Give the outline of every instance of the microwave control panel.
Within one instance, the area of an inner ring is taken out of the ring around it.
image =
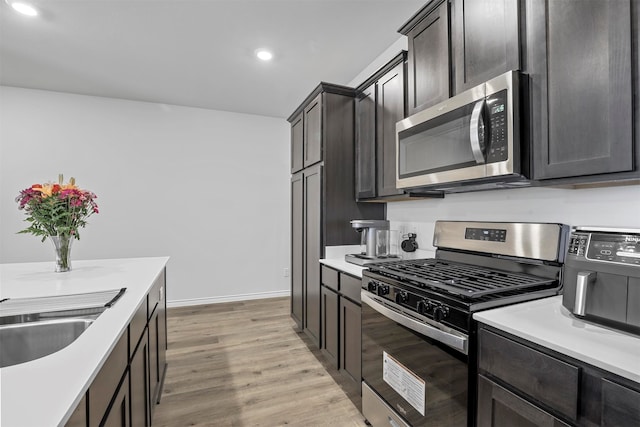
[[[507,160],[509,155],[508,151],[507,126],[507,91],[503,90],[487,98],[487,107],[489,119],[489,136],[490,140],[487,149],[487,163],[493,163]]]
[[[592,233],[579,231],[572,233],[568,249],[568,254],[591,260],[620,264],[640,266],[640,234]]]

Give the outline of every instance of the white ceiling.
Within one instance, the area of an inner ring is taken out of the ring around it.
[[[40,9],[40,16],[31,18],[15,13],[4,1],[0,1],[0,84],[4,85],[206,108],[287,118],[321,80],[345,85],[401,36],[396,31],[428,0],[35,0],[31,3]],[[275,59],[269,63],[259,62],[253,53],[260,46],[274,50]]]

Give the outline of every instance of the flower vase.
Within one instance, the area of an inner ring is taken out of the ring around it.
[[[72,243],[73,239],[72,236],[66,235],[60,235],[56,236],[49,236],[54,246],[56,254],[56,259],[55,272],[66,272],[71,270],[71,261],[70,256]]]

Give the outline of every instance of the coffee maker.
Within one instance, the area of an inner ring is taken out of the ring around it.
[[[385,220],[353,220],[349,222],[356,231],[361,233],[361,252],[356,254],[349,254],[345,255],[345,261],[353,264],[364,265],[371,263],[398,260],[398,256],[390,253],[389,249],[391,245],[388,232],[390,227],[389,221]],[[378,238],[382,235],[387,236],[384,238]],[[379,231],[385,231],[388,233],[379,233]]]

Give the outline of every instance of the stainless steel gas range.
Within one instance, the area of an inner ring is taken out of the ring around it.
[[[435,258],[373,264],[363,272],[362,289],[362,345],[363,415],[372,426],[474,426],[476,401],[476,333],[472,315],[477,311],[558,294],[561,289],[561,274],[569,228],[563,224],[437,221],[434,233]]]

